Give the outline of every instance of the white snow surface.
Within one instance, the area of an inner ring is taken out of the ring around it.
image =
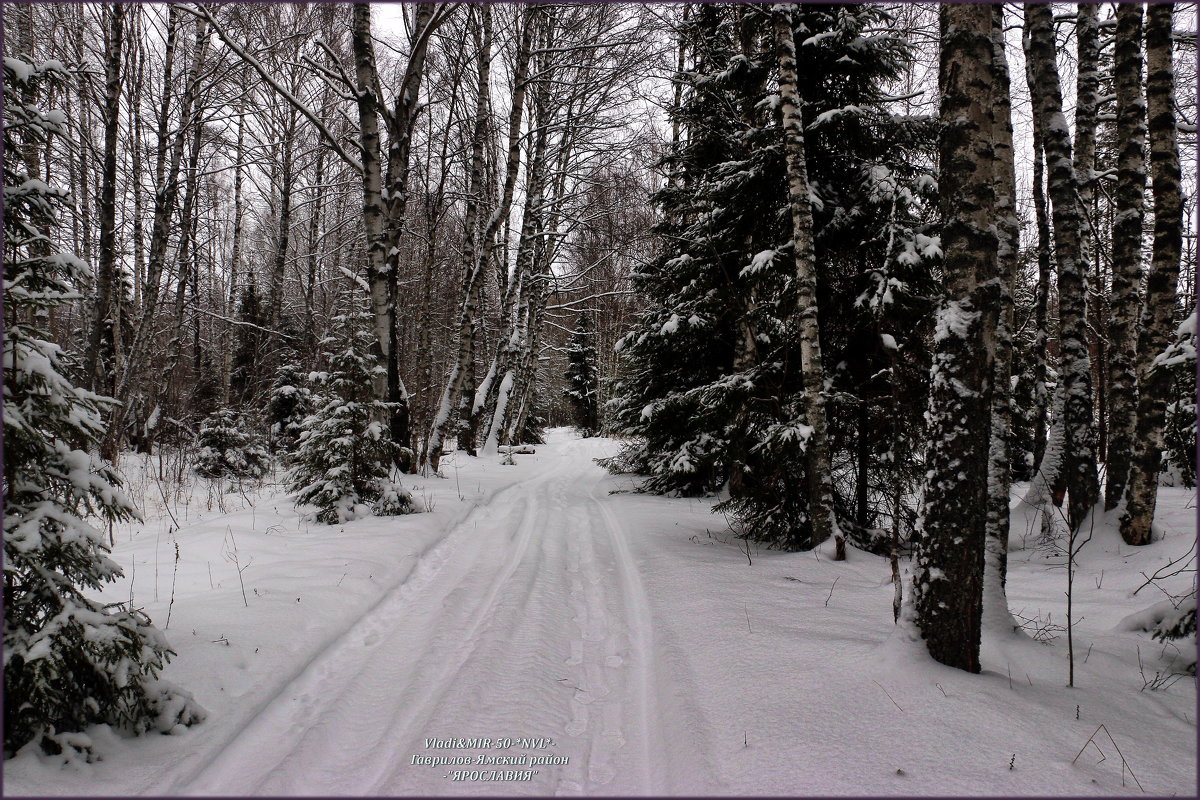
[[[121,737],[101,725],[87,732],[104,760],[86,765],[24,751],[4,765],[4,792],[11,795],[745,795],[1100,795],[1141,794],[1104,732],[1072,763],[1101,723],[1111,734],[1149,795],[1196,794],[1196,689],[1190,676],[1152,692],[1145,679],[1171,669],[1172,649],[1121,622],[1163,599],[1153,586],[1131,595],[1148,574],[1186,551],[1195,538],[1195,492],[1160,488],[1159,542],[1137,549],[1121,545],[1114,519],[1098,518],[1075,575],[1076,688],[1067,690],[1066,638],[1043,645],[1024,636],[985,631],[982,675],[938,666],[893,623],[888,560],[852,549],[847,563],[832,562],[830,546],[796,554],[741,548],[707,500],[633,494],[634,477],[609,475],[592,460],[616,452],[617,442],[555,430],[533,455],[517,455],[515,467],[456,453],[443,459],[442,477],[406,477],[403,483],[429,511],[411,516],[363,519],[336,526],[306,525],[287,497],[273,489],[224,495],[224,513],[203,481],[179,498],[166,493],[180,528],[175,532],[149,473],[136,477],[136,456],[125,456],[133,495],[141,494],[146,524],[119,528],[113,556],[130,578],[105,594],[113,602],[130,596],[162,627],[174,594],[167,637],[178,655],[163,677],[188,689],[209,712],[207,722],[169,736]],[[1014,504],[1008,591],[1013,612],[1062,624],[1065,583],[1061,554],[1036,546],[1035,517]],[[488,774],[492,770],[537,773],[522,781],[455,780],[454,770]],[[493,745],[438,749],[425,740],[490,738]],[[432,758],[468,758],[470,765],[413,763]],[[477,765],[480,756],[512,758],[516,764]],[[1165,587],[1182,593],[1192,579],[1184,574]],[[520,764],[520,759],[547,756],[566,763]]]

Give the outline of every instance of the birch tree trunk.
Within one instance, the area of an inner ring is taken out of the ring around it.
[[[1077,68],[1074,152],[1074,169],[1077,180],[1081,220],[1079,250],[1087,255],[1095,253],[1095,173],[1100,80],[1099,3],[1078,3],[1076,25],[1077,51]]]
[[[1138,290],[1142,271],[1141,258],[1146,176],[1145,144],[1146,140],[1146,105],[1142,90],[1142,5],[1119,3],[1116,9],[1117,19],[1114,68],[1116,96],[1118,173],[1114,199],[1116,210],[1112,233],[1112,283],[1109,301],[1108,349],[1109,405],[1109,446],[1107,450],[1105,505],[1106,511],[1115,508],[1124,496],[1133,447],[1137,393],[1135,366],[1137,343],[1136,327],[1141,306]]]
[[[464,272],[457,338],[457,358],[453,364],[433,419],[427,450],[426,462],[431,471],[437,472],[445,439],[451,425],[453,413],[460,403],[462,391],[474,358],[478,310],[486,261],[479,257],[485,243],[479,238],[478,219],[481,195],[484,183],[484,161],[489,103],[492,32],[491,7],[481,4],[477,7],[479,15],[479,52],[477,60],[477,93],[470,165],[464,222],[464,236],[461,251]]]
[[[1005,590],[1010,519],[1009,508],[1011,481],[1010,453],[1012,412],[1011,395],[1012,359],[1012,333],[1014,322],[1013,290],[1019,270],[1019,219],[1016,206],[1016,188],[1010,91],[1010,76],[1005,49],[1002,8],[998,5],[992,17],[992,38],[994,53],[994,167],[998,242],[997,265],[1000,281],[995,320],[995,363],[992,384],[983,605],[983,624],[993,630],[1011,633],[1017,627],[1008,607]]]
[[[377,340],[375,353],[381,366],[386,367],[391,350],[392,335],[388,309],[387,252],[383,198],[383,181],[378,97],[375,90],[378,79],[371,30],[370,4],[356,3],[353,9],[351,36],[355,60],[355,96],[358,115],[364,226],[367,242],[367,279],[370,292],[374,332]],[[376,379],[375,396],[386,399],[388,389],[385,375]]]
[[[533,105],[535,109],[534,128],[537,132],[527,166],[526,195],[517,250],[515,272],[511,280],[502,317],[501,339],[497,374],[500,380],[496,387],[491,419],[482,452],[494,455],[501,444],[507,444],[506,425],[511,415],[510,402],[516,392],[521,362],[529,343],[531,300],[535,291],[536,251],[543,228],[543,211],[545,204],[546,153],[548,141],[548,102],[546,96],[546,80],[541,80]]]
[[[813,235],[813,223],[798,82],[792,6],[781,5],[774,6],[773,23],[778,58],[780,103],[786,152],[787,174],[798,298],[796,316],[801,357],[805,422],[812,429],[806,444],[809,513],[815,542],[825,542],[832,534],[835,538],[835,560],[845,560],[845,540],[834,519],[832,480],[824,392],[824,373],[820,346],[816,262]]]
[[[1037,92],[1035,99],[1041,110],[1041,129],[1049,170],[1049,193],[1052,204],[1055,250],[1058,270],[1060,370],[1064,390],[1063,419],[1066,447],[1063,466],[1069,496],[1068,525],[1076,529],[1095,504],[1099,494],[1095,447],[1092,380],[1086,321],[1088,264],[1087,253],[1080,248],[1083,223],[1078,194],[1079,185],[1073,163],[1070,134],[1062,108],[1062,97],[1057,67],[1052,17],[1048,5],[1030,3],[1024,7],[1028,35],[1028,54],[1034,74]]]
[[[1151,540],[1163,446],[1165,411],[1171,389],[1170,373],[1159,362],[1159,356],[1170,343],[1173,332],[1182,245],[1182,201],[1172,53],[1172,24],[1173,4],[1149,4],[1146,17],[1147,101],[1151,177],[1155,218],[1153,250],[1138,341],[1138,401],[1133,454],[1126,493],[1125,513],[1121,515],[1121,534],[1127,544],[1147,545]]]
[[[98,215],[100,232],[95,301],[85,363],[85,373],[90,389],[105,395],[114,394],[116,380],[114,359],[119,333],[120,298],[118,291],[116,238],[116,196],[118,135],[120,128],[121,72],[124,31],[125,5],[118,3],[106,7],[107,27],[105,41],[104,145]]]
[[[1037,253],[1038,277],[1035,292],[1034,319],[1035,330],[1033,348],[1034,412],[1033,457],[1032,470],[1035,475],[1041,469],[1048,439],[1047,420],[1050,410],[1050,400],[1047,382],[1048,311],[1051,270],[1051,246],[1049,220],[1045,190],[1044,149],[1040,126],[1041,115],[1038,104],[1033,104],[1033,196],[1037,237]],[[1026,60],[1027,80],[1032,97],[1035,86],[1032,70]]]
[[[385,246],[385,272],[387,307],[387,326],[386,371],[387,399],[391,409],[389,423],[392,440],[403,447],[398,465],[404,471],[410,471],[414,464],[410,423],[409,395],[400,374],[398,353],[400,300],[398,286],[400,249],[409,195],[408,188],[413,133],[419,109],[419,97],[430,36],[446,15],[438,17],[434,3],[417,3],[414,7],[410,54],[392,112],[388,117],[388,144]]]
[[[239,95],[237,106],[238,113],[233,186],[233,199],[234,203],[229,286],[227,298],[227,311],[231,313],[237,306],[239,295],[239,277],[242,273],[241,267],[244,211],[243,187],[244,173],[243,162],[245,151],[245,93]],[[233,345],[233,325],[226,325],[222,335],[222,407],[227,407],[230,401]],[[242,70],[243,83],[247,83],[246,70]]]
[[[978,673],[988,495],[990,392],[994,369],[995,340],[986,322],[998,314],[997,267],[997,206],[993,122],[996,77],[992,17],[1000,11],[995,5],[941,5],[941,43],[939,79],[941,95],[939,151],[944,288],[936,325],[929,413],[931,439],[921,521],[915,544],[913,594],[916,624],[931,656],[942,664]]]

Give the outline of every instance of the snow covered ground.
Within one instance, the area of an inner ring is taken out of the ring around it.
[[[456,455],[444,460],[444,476],[406,481],[427,513],[329,526],[305,524],[282,493],[229,494],[218,509],[202,480],[186,498],[160,497],[148,475],[132,481],[147,510],[147,524],[117,530],[114,556],[129,578],[107,594],[145,608],[179,652],[164,677],[189,689],[210,714],[206,722],[177,735],[124,739],[101,727],[89,732],[104,760],[89,766],[24,752],[4,765],[5,794],[139,795],[182,794],[430,795],[669,794],[1119,795],[1196,795],[1196,684],[1192,677],[1171,678],[1173,650],[1122,621],[1164,598],[1143,579],[1195,542],[1195,492],[1164,488],[1159,505],[1163,540],[1140,550],[1122,545],[1109,520],[1099,520],[1080,557],[1075,586],[1076,688],[1068,690],[1066,634],[1046,644],[1019,637],[987,636],[978,677],[939,666],[900,634],[893,622],[888,561],[853,550],[849,562],[833,563],[826,549],[800,555],[744,549],[705,501],[634,494],[632,478],[608,476],[592,459],[615,451],[611,440],[580,440],[561,430],[514,466]],[[1013,539],[1029,545],[1011,555],[1008,591],[1014,612],[1060,626],[1066,620],[1062,556],[1035,545],[1017,508]],[[1172,592],[1190,585],[1190,573],[1165,583]]]

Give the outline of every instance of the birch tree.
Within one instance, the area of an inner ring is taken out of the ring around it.
[[[991,392],[983,609],[984,623],[996,630],[1012,630],[1016,627],[1006,600],[1007,556],[1010,521],[1009,508],[1011,481],[1010,453],[1011,445],[1012,401],[1011,383],[1013,356],[1012,334],[1014,326],[1013,290],[1019,269],[1019,229],[1011,112],[1010,77],[1005,46],[1002,7],[997,6],[992,18],[994,89],[993,151],[998,240],[997,259],[998,294],[994,320],[988,320],[987,325],[994,327],[994,371]]]
[[[845,560],[845,540],[835,520],[833,506],[832,473],[829,455],[824,393],[824,372],[821,356],[818,318],[816,257],[813,239],[813,223],[806,163],[803,125],[797,81],[795,45],[791,6],[781,4],[774,7],[773,23],[778,62],[780,105],[786,152],[788,193],[793,237],[792,241],[798,294],[796,311],[804,392],[803,403],[806,424],[811,430],[806,442],[810,513],[814,540],[821,543],[834,535],[836,545],[835,560]]]
[[[1144,545],[1152,541],[1152,524],[1157,501],[1158,475],[1161,469],[1165,411],[1171,389],[1170,376],[1161,356],[1171,341],[1174,327],[1182,243],[1182,202],[1172,48],[1173,4],[1149,4],[1146,19],[1147,106],[1154,219],[1154,243],[1138,335],[1137,362],[1138,401],[1133,453],[1126,492],[1125,511],[1121,516],[1121,534],[1127,544]]]
[[[1000,9],[992,5],[942,5],[939,83],[942,127],[939,148],[944,288],[937,320],[929,411],[931,437],[921,521],[914,552],[913,602],[916,626],[934,660],[970,672],[978,672],[988,488],[989,424],[991,383],[995,367],[995,339],[986,322],[998,314],[997,212],[994,119],[996,74],[993,17]]]
[[[1069,495],[1067,519],[1072,530],[1080,525],[1099,497],[1095,446],[1092,377],[1086,325],[1088,254],[1079,247],[1084,221],[1078,196],[1079,184],[1073,162],[1070,134],[1063,111],[1051,12],[1048,5],[1026,4],[1025,21],[1028,32],[1028,57],[1034,76],[1036,94],[1033,101],[1040,107],[1040,126],[1048,169],[1048,191],[1051,201],[1055,252],[1058,274],[1059,318],[1059,341],[1061,360],[1062,423],[1064,447],[1061,469]]]
[[[1121,3],[1116,8],[1117,19],[1115,52],[1117,179],[1114,199],[1116,210],[1112,234],[1112,282],[1109,298],[1108,353],[1109,405],[1109,446],[1107,450],[1105,508],[1110,511],[1120,503],[1126,488],[1134,439],[1137,387],[1135,368],[1138,318],[1141,307],[1139,288],[1142,270],[1141,258],[1146,178],[1146,103],[1143,92],[1142,5]]]

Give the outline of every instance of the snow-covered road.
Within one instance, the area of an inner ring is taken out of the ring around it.
[[[129,472],[148,522],[119,528],[113,554],[128,576],[103,594],[107,601],[131,600],[161,625],[178,654],[163,676],[189,689],[210,713],[205,722],[171,736],[124,737],[102,725],[86,732],[103,759],[88,765],[26,751],[4,764],[5,795],[696,795],[1105,795],[1139,793],[1130,771],[1150,795],[1195,794],[1195,681],[1176,674],[1174,649],[1125,624],[1159,599],[1135,593],[1143,578],[1195,545],[1194,491],[1163,488],[1159,512],[1164,538],[1145,548],[1124,547],[1109,517],[1100,520],[1075,572],[1075,689],[1066,690],[1068,647],[1051,625],[1065,619],[1064,577],[1054,550],[1025,544],[1028,514],[1014,514],[1007,593],[1014,611],[1046,625],[1047,641],[987,634],[981,675],[944,668],[896,632],[888,559],[853,549],[846,562],[833,562],[829,545],[798,554],[747,548],[711,510],[714,498],[674,498],[636,493],[637,477],[608,475],[594,460],[617,452],[620,443],[555,429],[544,444],[507,467],[497,458],[446,457],[443,477],[405,477],[423,513],[328,526],[310,523],[274,485],[219,496],[202,481],[162,495],[150,469]],[[1101,724],[1121,750],[1107,740],[1077,757]],[[1181,573],[1168,587],[1182,593],[1193,578]]]
[[[671,686],[672,671],[657,659],[653,613],[621,523],[608,507],[609,497],[596,488],[604,472],[580,451],[596,445],[574,440],[538,461],[534,474],[498,492],[489,503],[477,507],[422,558],[410,575],[319,653],[236,736],[163,788],[168,793],[222,794],[234,787],[246,794],[375,794],[506,793],[539,794],[618,793],[661,794],[711,787],[704,755],[693,740],[684,696]],[[493,739],[492,747],[428,748],[426,739]],[[532,778],[497,784],[490,778],[535,769]],[[429,765],[437,757],[472,759],[471,765]],[[551,757],[549,765],[520,764],[521,755]],[[519,747],[519,739],[553,740],[539,748]]]

